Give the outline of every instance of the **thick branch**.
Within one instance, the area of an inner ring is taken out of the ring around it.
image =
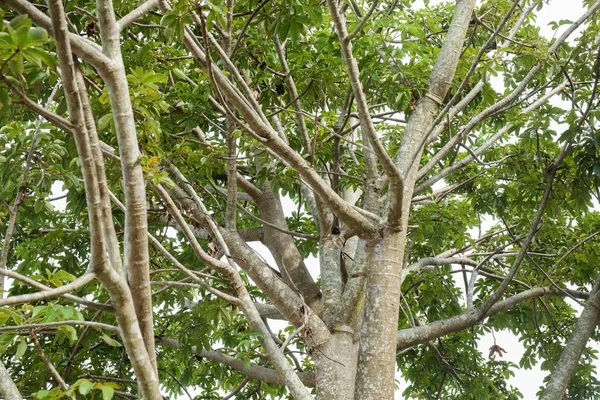
[[[301,179],[315,191],[334,211],[345,224],[366,237],[376,234],[376,226],[353,207],[347,203],[338,195],[332,189],[319,175],[302,156],[289,147],[278,135],[276,131],[248,104],[246,100],[217,66],[213,64],[210,68],[216,85],[223,95],[239,112],[241,116],[247,123],[254,133],[264,140],[267,147],[280,157],[297,171]],[[184,37],[184,43],[199,62],[205,66],[209,62],[203,50],[197,43],[191,33],[186,30]]]
[[[104,53],[112,60],[114,68],[99,73],[107,85],[118,142],[124,187],[126,212],[125,217],[124,264],[128,280],[132,293],[136,313],[150,360],[156,370],[152,301],[149,274],[149,263],[146,200],[146,187],[140,162],[140,153],[135,122],[124,65],[120,48],[119,28],[115,18],[112,0],[98,0],[96,4]]]
[[[237,296],[241,300],[239,306],[252,327],[256,332],[260,332],[263,336],[259,337],[262,346],[265,350],[270,362],[274,365],[276,369],[285,379],[285,384],[296,398],[310,400],[310,395],[303,386],[287,361],[273,340],[266,326],[260,316],[238,272],[230,265],[214,258],[210,256],[205,252],[197,241],[193,233],[185,221],[182,215],[166,190],[159,185],[154,188],[164,202],[170,212],[179,224],[191,246],[194,253],[199,259],[214,269],[226,275],[233,287]],[[235,233],[235,231],[224,229],[223,232],[231,232]]]
[[[439,108],[451,85],[460,57],[463,44],[475,4],[474,0],[459,0],[456,5],[455,11],[445,40],[429,78],[429,89],[419,101],[405,128],[405,134],[399,151],[396,157],[396,162],[400,171],[406,182],[414,182],[419,163],[423,149],[422,145],[428,128],[433,121],[435,112]],[[406,204],[401,207],[407,210],[391,208],[388,220],[393,226],[400,220],[403,212],[405,216],[408,215],[409,202],[412,197],[413,185],[409,184],[404,190],[403,197]]]
[[[84,179],[91,239],[91,270],[97,274],[99,279],[106,287],[114,304],[118,304],[116,311],[117,320],[122,330],[122,338],[138,380],[141,391],[151,400],[162,400],[157,378],[152,367],[152,358],[154,358],[154,349],[152,345],[152,355],[148,354],[138,323],[133,306],[132,296],[122,274],[113,269],[107,257],[107,249],[104,237],[104,224],[113,222],[105,220],[102,214],[102,193],[99,189],[96,166],[92,146],[87,128],[76,75],[64,8],[61,0],[52,0],[48,2],[50,12],[63,85],[71,122]]]
[[[423,325],[399,331],[397,335],[397,349],[402,350],[424,343],[451,333],[458,332],[481,323],[483,319],[509,309],[527,300],[543,296],[564,296],[564,290],[559,290],[554,287],[541,287],[526,290],[496,303],[490,308],[486,312],[482,319],[475,310],[464,313],[457,316]]]
[[[5,400],[22,400],[22,397],[20,393],[2,362],[0,360],[0,392],[4,397]]]
[[[390,181],[391,185],[392,207],[396,208],[400,208],[402,195],[403,177],[381,142],[378,136],[370,114],[365,94],[360,79],[360,75],[357,62],[352,53],[352,45],[351,38],[348,33],[344,16],[340,11],[339,4],[336,0],[328,0],[329,9],[339,38],[344,61],[353,91],[360,118],[361,128],[368,138],[372,148]]]
[[[248,377],[269,383],[281,385],[285,385],[284,378],[275,370],[251,363],[247,369],[244,361],[224,354],[216,351],[206,350],[197,351],[195,345],[190,349],[194,355],[213,361],[221,363],[233,369],[241,372],[247,375]],[[310,387],[315,387],[315,378],[314,373],[306,372],[298,372],[297,375],[305,386]],[[157,338],[157,343],[164,346],[179,349],[180,347],[179,342],[174,339]]]
[[[158,3],[158,0],[147,0],[135,9],[125,16],[118,21],[118,29],[121,30],[130,25],[142,17],[153,9],[157,7]]]
[[[597,325],[600,321],[600,275],[598,275],[590,296],[577,322],[574,327],[571,335],[559,359],[541,398],[543,400],[560,400],[564,398],[565,391],[575,372],[582,354],[587,344]]]

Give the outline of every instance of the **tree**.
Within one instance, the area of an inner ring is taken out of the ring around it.
[[[245,0],[113,2],[109,0],[35,3],[24,0],[4,0],[0,2],[1,212],[5,226],[0,264],[4,294],[0,301],[0,391],[8,400],[28,396],[43,399],[98,395],[153,399],[188,394],[188,387],[199,387],[201,399],[237,398],[356,399],[393,399],[397,369],[405,381],[404,396],[415,398],[521,398],[507,380],[518,369],[538,364],[550,374],[542,399],[600,398],[590,339],[599,340],[600,277],[598,273],[600,213],[594,211],[592,199],[600,200],[600,137],[597,131],[600,66],[598,1],[583,0],[586,10],[579,20],[555,22],[556,38],[544,38],[534,21],[543,1],[460,1],[414,10],[408,1],[388,0],[368,2]],[[527,348],[519,367],[499,358],[506,350],[497,342],[485,356],[477,348],[478,337],[509,329]],[[275,261],[272,266],[247,243],[261,241]],[[318,256],[320,271],[316,280],[306,264],[310,256]],[[58,185],[67,207],[56,209],[52,192]],[[277,332],[269,326],[279,318],[287,327]],[[285,199],[293,201],[294,212],[283,207]]]

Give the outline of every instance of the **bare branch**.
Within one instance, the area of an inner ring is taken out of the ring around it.
[[[450,174],[464,167],[480,156],[501,138],[506,135],[509,130],[513,128],[513,124],[507,124],[477,149],[472,151],[473,152],[452,165],[445,168],[432,177],[422,183],[415,188],[415,193],[419,193]],[[453,138],[437,153],[432,158],[429,163],[419,170],[418,179],[426,175],[434,166],[458,141],[462,137],[466,134],[473,128],[481,123],[481,121],[491,113],[488,108],[472,118],[470,122],[464,127],[462,131]],[[565,80],[555,88],[522,110],[521,114],[526,115],[542,105],[549,99],[560,92],[566,87],[568,82]]]
[[[126,15],[117,22],[119,31],[122,30],[136,21],[141,18],[150,11],[158,6],[158,0],[147,0],[135,9]]]
[[[29,108],[44,118],[49,121],[60,129],[70,134],[72,129],[73,128],[71,122],[60,116],[54,113],[43,107],[36,102],[30,99],[23,91],[18,88],[9,80],[4,75],[0,73],[0,78],[7,86],[13,92],[20,97],[23,103]]]
[[[244,373],[251,378],[274,384],[285,385],[285,380],[277,371],[251,363],[248,369],[243,361],[216,351],[206,350],[199,351],[199,353],[193,345],[191,352],[195,355],[202,358],[221,363],[233,369]],[[315,382],[314,373],[304,372],[298,372],[297,375],[306,387],[315,387]],[[178,341],[174,339],[157,338],[157,343],[164,346],[178,349],[180,346]]]
[[[54,366],[51,361],[47,358],[43,349],[38,340],[36,333],[32,330],[30,330],[30,336],[40,358],[46,367],[54,378],[58,384],[62,391],[67,391],[68,387],[64,380]]]
[[[257,113],[240,92],[235,88],[229,80],[216,66],[212,66],[213,77],[216,84],[223,95],[239,112],[241,116],[248,124],[251,129],[265,141],[267,147],[298,171],[300,178],[318,194],[336,213],[345,224],[366,237],[376,234],[376,227],[332,190],[330,186],[323,180],[303,157],[292,149],[280,138],[275,130],[266,122],[262,113]],[[184,42],[190,51],[201,64],[206,66],[210,61],[191,33],[187,29],[184,34]],[[219,54],[229,67],[230,62],[226,56]],[[161,8],[168,10],[166,2],[160,2]],[[219,50],[218,43],[215,48]]]
[[[419,101],[407,124],[401,146],[396,156],[396,163],[403,177],[410,182],[414,182],[423,149],[422,144],[427,140],[426,136],[428,128],[433,121],[433,115],[441,105],[449,89],[457,67],[468,26],[475,4],[472,0],[464,0],[457,3],[451,24],[438,57],[429,78],[429,89]],[[413,185],[404,194],[406,204],[406,210],[390,208],[389,222],[399,221],[404,210],[404,215],[408,215],[409,202],[412,197]]]
[[[509,309],[527,300],[543,296],[564,296],[563,292],[558,290],[554,287],[539,287],[526,290],[496,303],[486,311],[485,315],[481,318],[476,310],[472,310],[454,317],[432,322],[428,324],[402,330],[397,333],[397,344],[398,350],[409,348],[418,344],[424,343],[451,333],[460,331],[479,324],[483,319]]]
[[[13,271],[4,270],[0,270],[0,275],[8,277],[12,279],[18,280],[30,286],[38,289],[44,292],[49,291],[54,289],[52,288]],[[69,294],[63,294],[60,296],[74,303],[80,304],[92,309],[95,309],[110,312],[114,312],[113,307],[107,304],[98,303],[79,297]]]
[[[31,143],[27,156],[22,177],[20,182],[17,187],[17,192],[12,207],[7,205],[9,213],[9,220],[4,237],[0,258],[0,271],[6,270],[9,250],[11,245],[11,240],[15,225],[19,207],[25,199],[25,195],[24,190],[27,183],[32,164],[32,160],[39,133],[40,133],[42,124],[44,121],[43,117],[40,117],[35,130],[32,136]],[[47,101],[45,111],[52,102],[59,86],[55,85]],[[0,279],[0,302],[4,295],[5,283],[4,274]],[[8,81],[4,75],[0,72],[0,76],[3,81]]]
[[[9,331],[15,331],[28,330],[32,329],[41,330],[49,328],[53,328],[63,326],[85,326],[90,327],[95,329],[106,330],[117,332],[121,331],[117,326],[91,321],[68,320],[63,321],[46,323],[39,323],[27,324],[11,326],[4,326],[0,327],[0,332]]]
[[[387,153],[378,136],[370,114],[364,91],[360,79],[358,64],[352,53],[352,45],[351,38],[348,34],[344,15],[340,11],[338,2],[334,0],[328,0],[329,9],[338,35],[343,56],[347,71],[353,91],[360,117],[361,127],[364,133],[368,138],[372,148],[376,155],[391,183],[392,208],[399,208],[401,203],[402,193],[404,181],[402,176],[391,157]]]
[[[230,281],[240,301],[239,305],[252,327],[255,331],[260,332],[264,335],[260,341],[269,359],[274,365],[277,371],[285,377],[285,383],[296,398],[308,400],[312,398],[309,393],[304,387],[279,349],[271,337],[252,300],[249,295],[245,285],[237,271],[231,266],[210,256],[203,250],[175,204],[166,190],[161,185],[155,185],[155,189],[183,231],[195,254],[200,260],[208,265],[212,268],[226,275]],[[225,228],[224,232],[234,232]]]
[[[121,335],[139,383],[140,391],[151,400],[163,400],[153,364],[155,358],[151,303],[149,313],[140,317],[142,321],[149,321],[150,336],[144,337],[136,317],[132,295],[121,271],[116,271],[110,264],[104,234],[104,223],[113,223],[104,219],[102,203],[106,204],[105,193],[100,190],[90,135],[87,129],[69,37],[65,13],[61,0],[48,1],[63,85],[71,122],[83,173],[91,236],[91,268],[106,287],[113,303],[120,305],[116,310],[117,321],[122,330]],[[123,68],[117,70],[99,68],[99,72],[108,78],[107,83],[111,92],[111,98],[118,136],[123,134],[122,124],[133,126],[133,139],[126,134],[125,143],[129,145],[128,139],[135,141],[135,146],[131,149],[120,140],[121,160],[125,171],[139,171],[141,176],[141,167],[138,161],[139,152],[135,135],[135,128],[125,76]],[[107,16],[108,12],[112,12],[112,5],[102,2],[99,6],[99,19],[106,30],[114,32],[113,41],[104,43],[106,51],[112,56],[119,55],[118,31],[114,31],[114,15]],[[142,175],[141,179],[142,206],[133,210],[127,218],[127,222],[133,221],[136,235],[146,234],[145,223],[145,186]],[[147,235],[140,239],[146,243],[145,254],[141,244],[134,246],[134,260],[148,258],[147,247]],[[135,180],[125,179],[127,194],[138,189]],[[137,292],[135,298],[139,301],[150,297]],[[132,246],[127,244],[131,236],[126,233],[126,255]],[[115,99],[115,94],[127,97],[121,103]],[[143,217],[144,225],[135,224]],[[119,81],[119,76],[126,82]],[[111,60],[110,66],[115,66]]]
[[[5,299],[0,299],[0,306],[28,303],[51,298],[58,297],[82,287],[97,277],[95,273],[89,272],[78,278],[72,282],[63,286],[56,288],[39,292],[9,297]]]
[[[297,124],[303,139],[305,151],[309,154],[312,154],[312,147],[307,128],[302,111],[302,107],[300,101],[300,97],[297,90],[294,79],[290,73],[289,67],[286,59],[283,47],[277,35],[275,35],[273,40],[275,47],[283,72],[287,78],[287,84],[292,104],[294,108]]]
[[[146,186],[141,165],[139,161],[140,153],[132,105],[120,47],[119,25],[116,21],[112,0],[97,0],[96,5],[104,53],[119,67],[104,71],[99,71],[108,89],[113,118],[118,141],[124,187],[126,212],[125,217],[124,265],[129,284],[133,293],[133,303],[150,361],[156,371],[152,302],[149,278],[149,264],[146,201]],[[107,193],[103,193],[106,200]]]
[[[367,13],[367,14],[364,15],[359,24],[349,35],[348,33],[347,40],[349,41],[353,40],[356,35],[360,32],[371,16],[377,7],[379,0],[373,0],[372,4],[370,8]]]
[[[222,298],[231,304],[239,304],[239,299],[238,299],[223,292],[213,288],[197,276],[191,271],[180,263],[153,235],[149,235],[150,242],[179,270],[186,274],[190,278],[198,283],[202,287],[216,296]]]

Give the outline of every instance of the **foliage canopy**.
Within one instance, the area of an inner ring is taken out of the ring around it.
[[[598,1],[583,0],[587,12],[580,20],[551,23],[555,38],[544,37],[535,20],[545,1],[484,1],[474,9],[468,0],[411,8],[411,1],[232,0],[120,2],[65,1],[66,41],[55,34],[63,4],[0,0],[0,220],[3,226],[0,266],[5,282],[0,319],[0,359],[22,395],[42,399],[152,395],[131,357],[135,333],[141,331],[150,361],[155,349],[159,388],[171,399],[197,391],[197,399],[221,399],[226,392],[240,399],[297,397],[268,346],[289,346],[283,358],[318,399],[338,398],[322,390],[327,381],[360,398],[385,399],[385,394],[372,394],[365,383],[379,374],[363,353],[383,349],[406,383],[400,390],[406,399],[517,399],[523,397],[508,381],[520,370],[540,366],[552,376],[576,323],[588,321],[573,302],[599,307],[600,215],[592,205],[599,200],[600,152],[598,83],[600,72]],[[567,374],[567,398],[600,399],[600,381],[596,378],[597,352],[585,342],[600,340],[594,317],[575,368]],[[484,355],[477,348],[478,338],[503,329],[512,332],[527,349],[518,365],[502,360],[502,343]],[[97,165],[103,151],[104,168],[87,168],[81,132],[96,132],[101,144],[92,155]],[[100,220],[113,231],[90,222],[109,198],[101,177],[114,200]],[[271,265],[245,243],[261,240],[274,260]],[[395,310],[386,318],[368,313],[388,301]],[[120,310],[119,295],[135,304],[135,314]],[[357,375],[357,384],[336,369],[336,362]],[[111,263],[115,276],[98,267],[100,258]],[[320,269],[310,274],[307,265],[316,256]],[[387,286],[373,277],[392,271]],[[268,326],[277,318],[287,321],[280,330]],[[125,318],[134,318],[133,334],[124,328]],[[55,295],[36,298],[26,295],[54,290]],[[452,37],[462,17],[464,23],[458,39]],[[149,247],[138,247],[142,236],[151,238]],[[445,59],[454,45],[455,65]],[[395,380],[382,372],[389,391]],[[144,317],[142,298],[152,299]],[[94,201],[91,181],[100,189]],[[104,239],[104,253],[93,249]],[[145,183],[134,180],[137,167]]]

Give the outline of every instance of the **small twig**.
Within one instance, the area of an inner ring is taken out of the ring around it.
[[[9,331],[17,331],[31,329],[37,329],[35,330],[64,326],[89,326],[96,329],[100,329],[113,331],[118,332],[120,331],[119,327],[103,323],[89,321],[69,320],[64,321],[45,323],[38,323],[18,325],[6,326],[0,327],[0,332]]]
[[[68,371],[71,365],[81,346],[86,335],[90,328],[90,326],[86,326],[84,330],[79,337],[68,359],[66,364],[60,374],[65,375]],[[101,315],[102,311],[98,310],[92,318],[92,322]]]
[[[350,41],[354,39],[354,38],[362,29],[375,10],[379,2],[379,0],[374,0],[371,6],[371,7],[365,15],[361,20],[359,24],[355,29],[354,31],[349,34],[346,38],[346,40]]]
[[[107,376],[103,376],[87,374],[83,374],[78,377],[79,378],[83,378],[90,379],[98,381],[109,381],[121,383],[125,384],[134,385],[138,383],[135,380],[127,379],[116,377]]]
[[[320,238],[317,236],[304,233],[290,231],[282,228],[263,219],[255,215],[250,211],[240,205],[237,205],[240,209],[252,218],[259,222],[268,226],[276,230],[289,235],[307,239],[316,240]]]
[[[251,380],[249,377],[246,377],[236,388],[227,395],[220,400],[228,400],[230,399],[242,390],[247,383]]]
[[[39,356],[58,384],[62,391],[66,392],[69,389],[64,380],[54,366],[51,361],[47,358],[34,330],[30,328],[30,335],[33,343],[37,351]],[[71,394],[70,398],[75,398],[75,396]]]

